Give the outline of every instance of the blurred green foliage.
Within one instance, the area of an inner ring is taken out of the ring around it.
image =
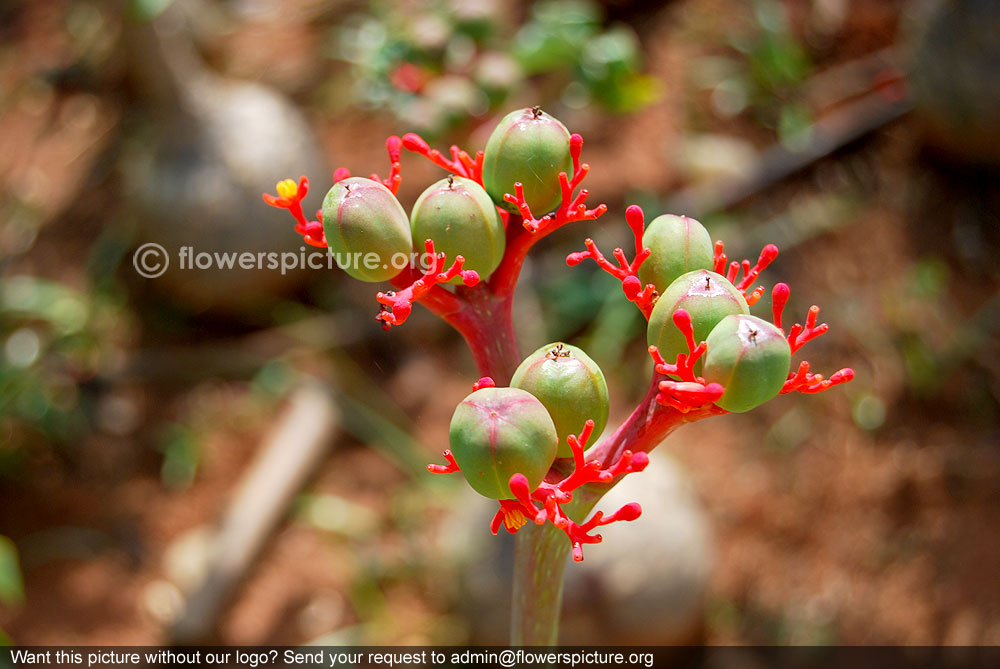
[[[751,20],[743,27],[730,33],[725,41],[739,55],[703,58],[692,70],[697,84],[711,91],[711,105],[716,114],[723,117],[733,117],[745,114],[761,125],[775,131],[780,142],[792,151],[808,143],[814,120],[812,110],[802,100],[802,88],[813,73],[813,64],[803,40],[793,31],[784,5],[776,0],[756,0],[752,5]]]
[[[26,276],[15,276],[6,280],[0,292],[0,338],[3,342],[3,354],[0,358],[0,426],[6,438],[0,448],[0,475],[8,472],[23,455],[22,449],[36,443],[67,442],[83,433],[89,424],[79,387],[96,376],[108,351],[108,341],[116,326],[116,307],[103,298],[95,297],[54,281]]]
[[[20,606],[24,600],[24,591],[16,547],[10,539],[0,534],[0,604],[10,607]]]
[[[614,114],[635,111],[655,100],[660,92],[658,79],[643,73],[639,41],[631,29],[621,24],[606,29],[600,5],[586,0],[551,0],[533,5],[522,27],[511,26],[506,8],[500,2],[434,2],[411,4],[372,2],[368,12],[348,16],[332,31],[333,57],[351,64],[351,101],[368,108],[388,110],[414,129],[427,134],[441,133],[498,110],[512,94],[528,91],[542,103],[558,102],[578,108],[597,103]]]

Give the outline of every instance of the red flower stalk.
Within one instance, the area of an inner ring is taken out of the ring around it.
[[[855,372],[850,368],[841,368],[827,379],[821,374],[814,374],[809,371],[810,365],[808,361],[802,361],[798,369],[795,373],[790,374],[780,393],[783,394],[795,391],[807,394],[812,394],[822,392],[833,386],[853,380]]]
[[[390,175],[385,179],[380,179],[377,173],[370,174],[369,179],[381,183],[385,186],[395,195],[398,191],[402,179],[401,174],[401,153],[403,145],[403,141],[397,136],[394,135],[387,138],[386,142],[386,146],[390,161]],[[352,176],[348,168],[340,167],[335,170],[333,176],[333,182],[336,183]]]
[[[747,291],[763,270],[775,260],[779,251],[776,245],[768,244],[764,246],[756,264],[751,266],[750,260],[746,259],[741,262],[732,261],[727,268],[727,256],[724,252],[724,243],[720,240],[715,243],[714,271],[719,274],[724,275],[744,296],[751,307],[763,296],[765,290],[763,286],[759,286],[749,293]],[[741,268],[744,274],[743,279],[736,283]]]
[[[602,269],[622,281],[622,287],[627,299],[635,303],[646,318],[648,320],[658,294],[653,284],[647,284],[644,288],[638,276],[638,271],[643,262],[650,256],[652,250],[642,245],[643,234],[644,212],[638,205],[630,205],[625,212],[626,221],[632,232],[635,244],[635,257],[631,263],[627,261],[624,252],[621,248],[615,248],[613,254],[618,263],[616,267],[601,253],[592,239],[588,238],[583,241],[588,250],[569,254],[566,259],[567,265],[574,267],[587,258],[592,258]]]
[[[500,506],[491,524],[491,530],[495,535],[502,525],[511,533],[515,533],[529,520],[541,525],[548,521],[565,533],[570,540],[575,562],[583,559],[582,545],[602,542],[601,534],[591,534],[595,528],[618,521],[632,521],[641,515],[641,506],[636,503],[627,504],[609,516],[598,510],[587,522],[578,525],[566,515],[562,507],[573,499],[573,492],[582,486],[592,482],[609,483],[619,476],[643,470],[649,463],[648,455],[642,452],[636,453],[627,450],[610,466],[603,469],[598,461],[585,462],[584,450],[594,428],[594,422],[588,419],[579,437],[569,434],[567,441],[573,453],[574,470],[567,476],[556,482],[542,482],[535,490],[531,490],[526,477],[520,473],[512,475],[508,483],[515,499],[499,500]],[[449,465],[428,465],[428,470],[434,473],[452,473],[460,470],[450,451],[445,451],[444,456]],[[484,377],[473,388],[492,386],[492,379]]]
[[[412,152],[422,155],[436,165],[458,176],[471,179],[483,186],[482,173],[484,151],[478,151],[474,160],[468,153],[462,150],[456,144],[450,147],[451,160],[447,159],[441,152],[435,149],[431,149],[426,141],[415,133],[407,133],[402,138],[402,146]]]
[[[514,183],[515,193],[503,195],[506,201],[516,206],[522,218],[522,226],[531,233],[542,231],[549,232],[567,223],[583,220],[593,220],[607,212],[607,206],[602,204],[593,209],[587,209],[585,201],[589,194],[588,189],[582,189],[574,198],[573,193],[591,169],[587,163],[580,164],[583,140],[579,133],[570,136],[570,149],[574,172],[572,179],[564,172],[560,172],[559,177],[562,199],[559,208],[554,212],[546,214],[537,219],[524,199],[522,183]]]
[[[665,376],[669,375],[676,377],[677,381],[667,379],[660,382],[656,401],[661,405],[672,408],[681,413],[688,413],[714,403],[723,396],[724,388],[720,383],[705,383],[704,378],[694,375],[694,365],[707,350],[706,342],[695,344],[692,320],[688,312],[679,308],[672,316],[673,322],[684,335],[689,350],[688,354],[678,353],[675,363],[668,363],[662,356],[656,346],[650,346],[648,350],[654,362],[655,372]]]
[[[262,194],[264,201],[271,206],[288,210],[296,221],[295,231],[302,235],[306,243],[318,247],[327,247],[325,236],[321,219],[321,212],[317,212],[317,220],[307,221],[304,215],[301,204],[308,192],[309,182],[306,176],[301,176],[297,185],[293,179],[285,179],[276,184],[277,196],[266,193]]]
[[[809,361],[802,361],[797,371],[789,374],[788,379],[780,392],[783,394],[795,391],[811,394],[821,392],[835,385],[851,381],[855,376],[852,368],[842,368],[826,379],[823,375],[811,373]],[[795,323],[787,335],[790,348],[793,354],[807,343],[828,331],[829,327],[826,323],[816,325],[820,308],[813,304],[808,312],[805,326]],[[772,290],[772,311],[774,324],[784,332],[782,325],[783,312],[790,295],[790,289],[786,283],[777,283]]]
[[[451,266],[445,269],[445,253],[435,253],[434,241],[428,238],[425,242],[426,257],[433,259],[430,267],[421,277],[399,291],[378,292],[376,298],[380,305],[380,310],[375,319],[383,322],[383,329],[388,330],[394,325],[400,325],[406,321],[412,310],[412,305],[438,284],[445,283],[460,275],[465,286],[473,286],[479,283],[479,274],[474,270],[462,270],[465,261],[463,255],[456,256]]]

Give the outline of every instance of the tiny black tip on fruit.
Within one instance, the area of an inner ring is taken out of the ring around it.
[[[542,114],[541,106],[537,105],[531,108],[531,110],[534,117],[535,118],[539,118]]]
[[[560,343],[546,353],[546,358],[551,359],[556,359],[560,357],[569,357],[571,352],[569,350],[565,350],[564,344]]]
[[[749,337],[750,341],[756,344],[757,337],[758,335],[758,331],[756,330],[750,330],[749,335]]]
[[[705,288],[708,291],[711,287],[711,278],[710,276],[706,276],[705,281],[706,281]]]
[[[454,185],[454,175],[450,173],[447,177],[448,185],[449,189],[453,189]]]

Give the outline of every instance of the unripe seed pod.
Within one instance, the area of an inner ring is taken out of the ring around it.
[[[678,354],[689,352],[685,337],[673,321],[673,313],[679,309],[684,309],[690,314],[693,327],[695,343],[702,341],[723,318],[731,314],[749,314],[749,309],[745,297],[723,276],[709,270],[696,270],[682,275],[669,285],[658,299],[650,315],[647,332],[647,343],[658,347],[659,351],[668,362],[673,362]]]
[[[584,352],[577,347],[556,341],[539,349],[526,358],[515,371],[510,386],[528,391],[542,402],[553,420],[559,440],[558,457],[572,457],[572,451],[566,440],[568,435],[580,435],[587,420],[594,420],[594,434],[600,435],[607,422],[609,411],[609,395],[606,380],[598,365]]]
[[[708,336],[703,375],[707,382],[716,382],[723,385],[725,392],[715,404],[728,411],[738,413],[745,412],[771,399],[780,392],[788,376],[791,358],[790,347],[783,333],[773,324],[751,315],[730,315],[721,320]]]
[[[558,439],[552,419],[540,401],[526,391],[514,388],[480,388],[465,398],[454,411],[450,426],[450,447],[455,460],[472,488],[484,496],[496,499],[514,498],[509,486],[509,478],[516,473],[524,474],[532,490],[539,485],[555,459]]]
[[[638,272],[638,277],[643,285],[653,283],[661,294],[675,279],[688,272],[700,269],[711,269],[714,264],[714,251],[711,237],[702,224],[693,218],[668,214],[657,217],[644,229],[642,240],[643,245],[651,250],[651,254],[641,265]]]
[[[504,194],[514,194],[514,183],[521,182],[525,200],[537,218],[557,208],[561,200],[560,171],[572,176],[572,159],[570,151],[570,134],[562,123],[537,107],[517,110],[505,116],[491,134],[484,151],[483,178],[485,188],[495,203],[513,213],[518,213],[517,207],[504,200]]]
[[[323,204],[323,225],[327,243],[339,266],[352,277],[367,282],[385,281],[398,274],[402,268],[400,261],[408,262],[413,245],[409,222],[406,213],[392,192],[381,183],[367,178],[351,177],[338,182],[328,191]]]
[[[450,263],[459,254],[465,258],[464,269],[477,271],[483,281],[497,268],[503,258],[505,247],[505,231],[494,204],[484,189],[476,182],[465,178],[450,176],[437,182],[424,191],[417,200],[411,212],[411,225],[413,238],[418,245],[428,238],[434,241],[436,252],[445,252]],[[459,284],[463,279],[457,275],[450,283]]]

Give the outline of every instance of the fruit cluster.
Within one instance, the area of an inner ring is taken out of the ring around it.
[[[578,525],[564,509],[582,485],[615,483],[622,475],[645,468],[649,452],[677,425],[713,415],[749,411],[781,393],[816,393],[854,377],[847,367],[826,378],[812,373],[805,360],[792,372],[791,356],[828,327],[817,323],[819,307],[812,307],[804,325],[782,328],[782,314],[789,297],[788,285],[779,282],[771,290],[773,323],[749,313],[766,291],[754,283],[778,255],[778,248],[767,244],[756,263],[731,261],[699,222],[686,216],[661,215],[645,226],[643,210],[633,204],[624,214],[635,241],[635,257],[630,263],[622,249],[615,249],[612,262],[587,238],[586,249],[566,257],[572,267],[589,258],[621,281],[624,294],[648,319],[647,339],[654,368],[650,393],[625,422],[583,455],[590,436],[603,433],[609,414],[608,388],[600,368],[579,348],[560,342],[544,345],[517,365],[510,320],[513,289],[526,253],[537,240],[566,223],[599,218],[607,207],[587,208],[587,189],[576,191],[590,167],[580,161],[583,140],[537,107],[510,112],[495,128],[484,150],[473,157],[453,145],[449,159],[414,134],[387,139],[391,170],[388,179],[351,177],[347,169],[338,169],[316,221],[306,221],[300,205],[309,185],[306,179],[278,183],[278,196],[264,195],[269,204],[290,210],[304,239],[339,256],[374,255],[375,263],[344,269],[362,281],[390,281],[397,290],[377,293],[383,328],[403,324],[418,301],[455,327],[466,339],[483,376],[453,413],[446,465],[429,465],[434,473],[461,472],[474,490],[501,503],[491,529],[515,532],[527,522],[551,522],[569,536],[575,560],[582,559],[582,544],[601,541],[594,527],[639,516],[639,505],[631,504],[606,517],[599,511]],[[400,156],[403,148],[423,155],[449,174],[423,191],[408,216],[395,196],[400,183]],[[398,267],[391,258],[412,252],[416,241],[432,259],[426,271]],[[497,387],[494,379],[509,380],[509,387]]]

